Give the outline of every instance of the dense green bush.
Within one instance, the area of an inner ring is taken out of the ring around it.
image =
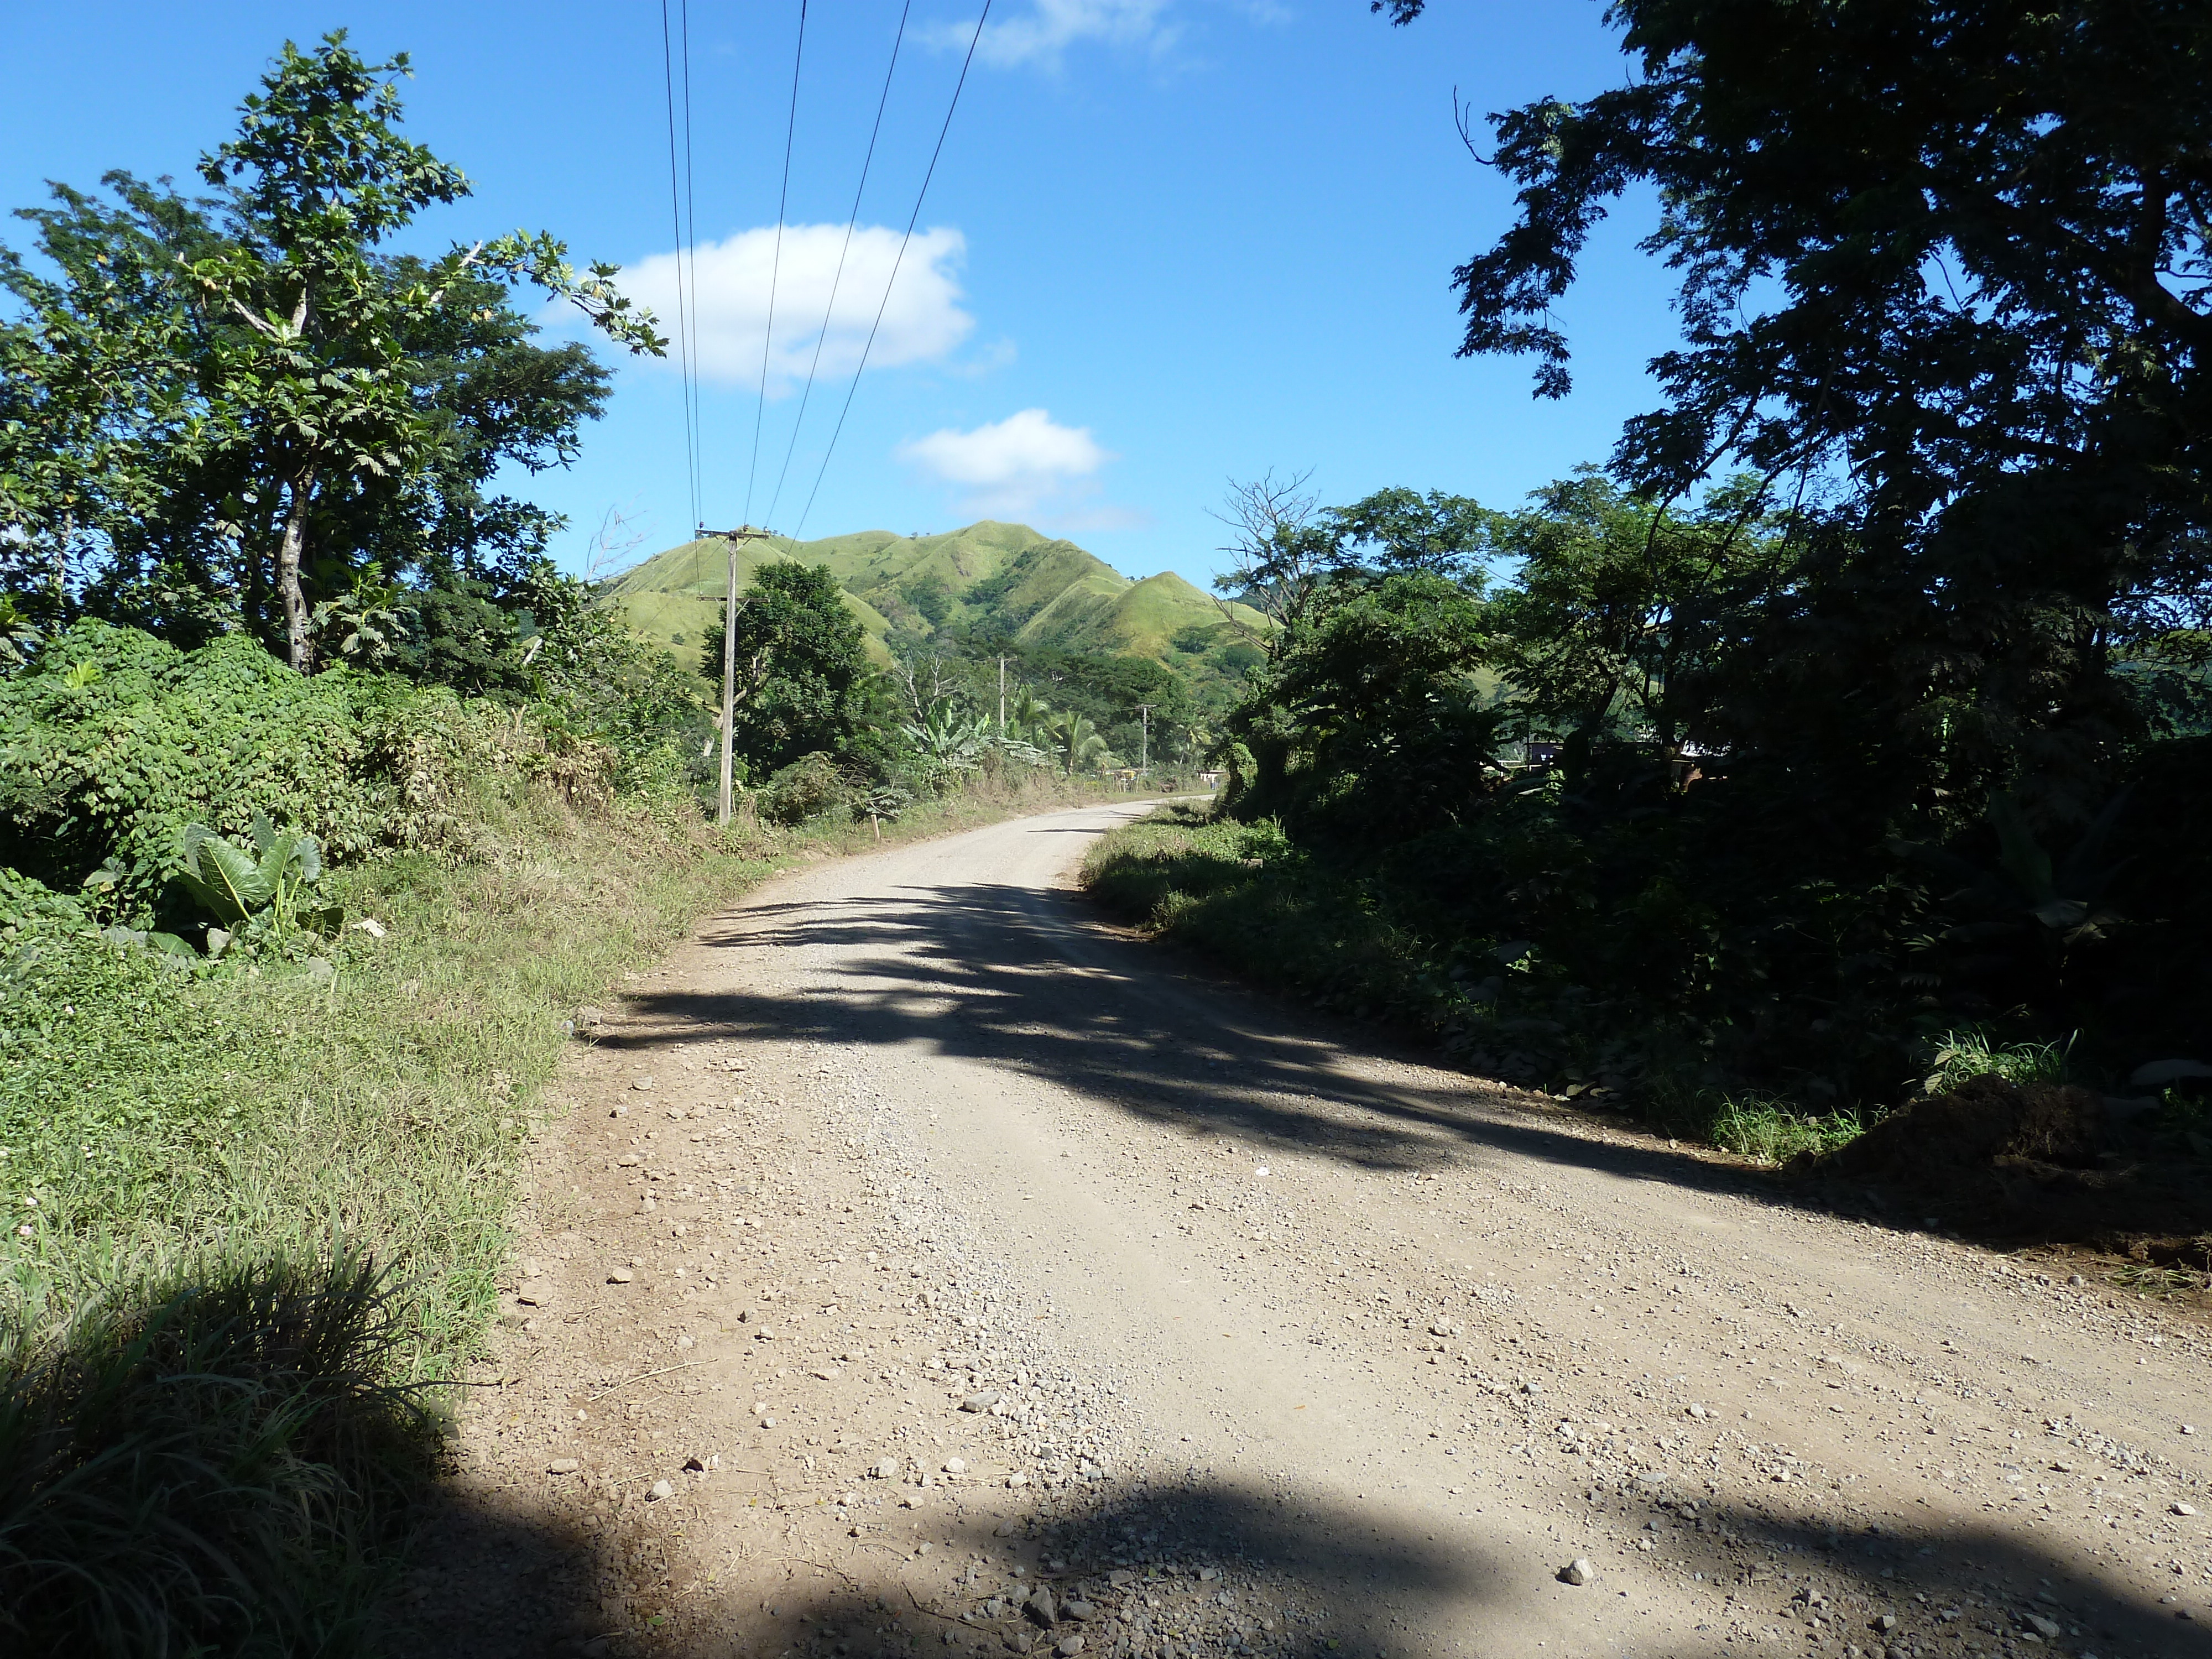
[[[142,633],[88,619],[64,631],[40,655],[37,672],[0,678],[0,862],[70,891],[105,868],[126,908],[150,910],[177,866],[179,836],[191,821],[241,837],[257,816],[314,836],[333,861],[354,860],[381,849],[416,848],[450,854],[467,852],[470,832],[462,799],[486,782],[542,771],[591,787],[600,763],[592,744],[562,742],[514,709],[343,668],[302,678],[246,636],[229,635],[184,652]]]
[[[830,755],[823,751],[809,754],[774,774],[762,787],[759,798],[761,814],[769,823],[789,826],[846,811],[861,794]]]

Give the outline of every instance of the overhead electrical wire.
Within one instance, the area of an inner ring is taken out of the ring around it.
[[[802,530],[819,491],[880,325],[906,252],[918,221],[990,9],[991,0],[985,1],[933,153],[872,327],[854,372],[811,491],[792,534]]]
[[[765,395],[772,344],[784,222],[787,209],[788,191],[808,1],[800,0],[799,26],[787,131],[787,139],[778,211],[756,418],[744,505],[744,522],[750,524],[765,406]]]
[[[784,459],[766,516],[772,522],[797,446],[833,317],[835,307],[878,141],[912,2],[905,0],[894,40],[894,43],[860,178],[819,333]]]
[[[690,377],[696,414],[693,427],[693,471],[702,480],[702,506],[703,502],[703,399],[700,393],[698,306],[700,290],[695,265],[697,240],[689,38],[688,0],[681,0],[679,9],[681,40],[685,217],[691,234],[679,243],[679,252],[688,269],[689,282]],[[702,507],[695,507],[693,524],[695,528],[704,522],[699,515]]]
[[[674,52],[667,0],[661,0],[661,15],[664,52],[664,76],[669,150],[672,229],[676,239],[675,266],[678,291],[676,320],[685,435],[685,454],[691,525],[702,523],[696,384],[692,350],[692,314],[687,304],[685,217],[679,176]],[[685,66],[684,153],[689,160],[688,29]]]

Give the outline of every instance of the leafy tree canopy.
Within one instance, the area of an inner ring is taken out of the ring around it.
[[[735,712],[732,745],[757,776],[774,772],[811,753],[843,750],[860,730],[868,712],[872,682],[860,625],[846,604],[842,588],[827,568],[786,561],[762,565],[739,600],[735,631]],[[726,615],[702,651],[699,671],[719,685],[723,676]]]
[[[349,48],[341,30],[307,54],[289,43],[242,112],[235,137],[202,159],[203,198],[113,172],[106,178],[115,204],[56,185],[54,207],[27,210],[45,270],[0,248],[0,283],[18,303],[0,342],[0,584],[57,618],[83,610],[188,641],[240,628],[267,640],[302,672],[328,655],[316,605],[356,590],[372,563],[414,588],[458,587],[510,607],[540,571],[553,515],[486,489],[504,460],[534,469],[562,462],[604,401],[606,375],[581,345],[542,348],[509,296],[525,283],[573,301],[608,337],[636,352],[662,349],[648,314],[633,311],[602,264],[579,274],[550,235],[515,232],[426,260],[382,251],[426,207],[466,196],[465,177],[398,132],[405,56],[372,64]]]
[[[1810,562],[1796,604],[1776,609],[1759,653],[1779,668],[1817,678],[1814,651],[1842,670],[1812,697],[1855,699],[1869,740],[1946,720],[1982,786],[2018,775],[2043,813],[2085,822],[2142,718],[2114,679],[2117,661],[2207,611],[2212,467],[2212,12],[2189,3],[2010,5],[1988,0],[1796,3],[1793,0],[1620,0],[1606,12],[1637,68],[1628,83],[1579,101],[1546,98],[1492,117],[1495,166],[1519,185],[1517,221],[1455,274],[1468,321],[1462,352],[1531,354],[1542,396],[1569,390],[1569,343],[1554,315],[1592,230],[1632,185],[1656,191],[1662,215],[1644,245],[1677,273],[1683,342],[1654,362],[1666,406],[1629,424],[1614,459],[1624,481],[1664,501],[1718,470],[1744,468],[1771,487]],[[1396,22],[1418,16],[1423,0],[1387,0]]]

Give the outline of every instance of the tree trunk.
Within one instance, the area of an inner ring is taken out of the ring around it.
[[[315,469],[310,465],[288,483],[288,508],[277,561],[277,582],[286,617],[290,665],[303,675],[313,672],[314,658],[310,610],[305,599],[300,568],[304,550],[307,517],[315,477]]]

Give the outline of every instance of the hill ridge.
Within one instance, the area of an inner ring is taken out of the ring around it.
[[[1018,647],[1147,658],[1174,668],[1194,684],[1240,676],[1254,658],[1252,640],[1267,630],[1265,619],[1245,605],[1218,602],[1173,570],[1132,579],[1069,539],[1048,537],[1028,525],[986,519],[954,531],[911,537],[874,528],[802,543],[777,539],[748,543],[739,552],[741,586],[762,564],[788,558],[827,568],[838,582],[878,662],[937,641],[981,634],[1011,640]],[[714,537],[665,549],[609,583],[607,592],[633,628],[674,653],[699,647],[716,627],[726,581],[726,544]]]

